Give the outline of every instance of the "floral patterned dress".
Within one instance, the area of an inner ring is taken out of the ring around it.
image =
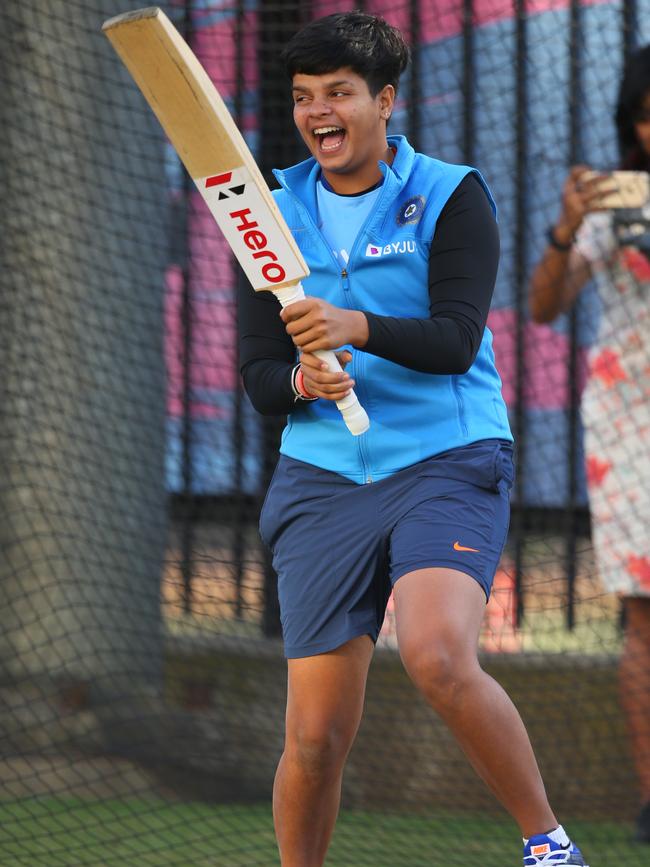
[[[607,590],[629,596],[650,596],[650,261],[644,252],[632,245],[619,246],[612,212],[589,215],[578,234],[575,247],[591,264],[603,307],[599,334],[590,354],[590,374],[582,403],[583,420],[586,428],[586,457],[593,539],[601,578]]]

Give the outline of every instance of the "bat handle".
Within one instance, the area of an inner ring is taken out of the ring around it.
[[[356,437],[368,430],[370,422],[367,414],[352,389],[347,396],[336,403],[350,432]],[[274,294],[280,302],[283,308],[305,298],[304,291],[300,282],[274,291]],[[330,371],[341,372],[342,368],[334,351],[330,350],[318,350],[315,354],[327,364]]]

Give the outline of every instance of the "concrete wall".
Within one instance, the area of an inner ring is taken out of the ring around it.
[[[521,712],[531,736],[553,806],[564,817],[601,817],[631,819],[637,807],[636,782],[629,755],[625,728],[617,698],[615,657],[517,654],[484,657],[484,667],[504,686]],[[205,731],[219,729],[218,751],[213,753],[194,743],[202,774],[220,777],[225,785],[206,782],[206,792],[227,791],[227,798],[265,799],[270,796],[273,774],[281,750],[286,680],[285,663],[278,643],[221,639],[209,650],[196,651],[188,644],[171,647],[167,659],[168,701],[203,719]],[[382,649],[376,652],[369,676],[365,716],[349,760],[344,783],[344,805],[355,808],[501,811],[499,805],[475,776],[451,736],[408,681],[396,652]]]

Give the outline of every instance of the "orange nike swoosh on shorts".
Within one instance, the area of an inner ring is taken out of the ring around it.
[[[475,552],[480,553],[481,550],[470,547],[460,545],[459,541],[455,541],[453,547],[455,551]]]

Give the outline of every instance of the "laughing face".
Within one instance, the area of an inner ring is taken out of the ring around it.
[[[293,79],[294,120],[309,150],[321,166],[326,179],[335,191],[341,193],[356,193],[368,188],[381,179],[381,173],[377,165],[379,160],[392,161],[392,153],[386,141],[386,124],[393,108],[395,92],[391,85],[386,85],[376,96],[372,96],[364,79],[349,68],[344,68],[321,75],[296,74]]]

